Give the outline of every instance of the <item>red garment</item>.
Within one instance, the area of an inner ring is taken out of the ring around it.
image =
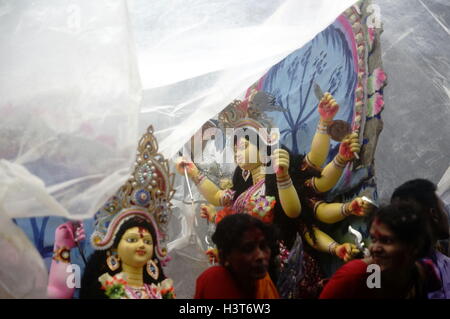
[[[279,298],[279,296],[275,286],[270,278],[268,272],[263,279],[257,281],[256,287],[255,296],[247,296],[240,290],[230,272],[224,266],[214,266],[209,268],[205,271],[197,278],[196,285],[195,299],[255,299],[253,298],[262,299],[274,299]]]
[[[430,291],[436,290],[440,288],[440,282],[435,270],[434,265],[431,260],[425,259],[416,262],[413,274],[410,280],[410,284],[408,289],[404,291],[382,291],[376,288],[368,288],[367,283],[367,278],[371,274],[367,272],[367,264],[361,260],[354,260],[349,262],[343,266],[332,276],[330,280],[325,286],[320,296],[320,299],[377,299],[382,298],[421,299],[425,299]]]
[[[367,270],[367,265],[364,261],[357,259],[347,263],[337,270],[325,286],[320,295],[319,299],[366,299],[373,298],[373,294],[372,290],[368,288],[366,283],[368,275]]]

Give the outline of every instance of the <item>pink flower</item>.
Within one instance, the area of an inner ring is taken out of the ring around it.
[[[372,117],[380,113],[382,110],[384,106],[384,101],[383,97],[380,93],[376,92],[368,101],[368,106],[367,115],[370,117]]]
[[[256,199],[252,197],[247,204],[246,207],[247,212],[251,215],[262,220],[263,222],[270,223],[273,221],[273,209],[276,203],[275,197],[271,196],[261,196]]]
[[[379,114],[383,108],[384,104],[384,100],[382,95],[378,93],[375,94],[375,99],[374,108],[375,114]]]
[[[385,83],[387,78],[386,74],[383,69],[379,68],[377,68],[372,73],[376,80],[376,88],[374,89],[378,90],[383,87]]]

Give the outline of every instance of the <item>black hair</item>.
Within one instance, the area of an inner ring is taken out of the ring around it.
[[[285,150],[289,153],[290,161],[289,174],[299,197],[302,209],[301,216],[294,218],[288,217],[284,212],[281,205],[276,178],[276,174],[265,174],[266,195],[273,196],[277,199],[274,209],[274,219],[273,223],[276,228],[279,235],[279,240],[282,240],[288,249],[292,247],[295,241],[297,232],[301,231],[301,236],[307,230],[314,243],[316,240],[313,228],[315,223],[313,210],[308,202],[307,195],[308,191],[304,184],[305,180],[314,176],[320,177],[320,172],[315,170],[301,171],[300,166],[305,156],[299,155],[294,156],[290,150],[285,145],[281,145],[281,149]],[[235,192],[233,200],[235,201],[241,194],[253,185],[253,180],[251,174],[246,182],[242,176],[242,169],[237,165],[232,178],[233,187],[232,188]],[[267,156],[271,156],[271,146],[267,145],[257,134],[256,136],[257,148],[259,152],[261,147],[265,147]],[[238,136],[234,135],[234,145],[236,145]],[[244,133],[248,131],[256,135],[253,131],[244,129]],[[249,135],[243,136],[249,141]]]
[[[369,230],[374,220],[376,220],[386,225],[394,234],[398,240],[417,249],[417,258],[421,258],[428,255],[432,247],[431,230],[430,232],[429,220],[420,207],[412,202],[400,202],[381,207],[375,211],[368,217],[368,228]]]
[[[212,240],[217,247],[219,254],[219,259],[222,261],[235,249],[239,247],[244,233],[250,229],[257,228],[261,230],[266,240],[267,245],[271,249],[270,264],[269,268],[275,267],[275,261],[279,251],[277,241],[277,236],[275,228],[271,225],[264,223],[259,219],[247,214],[236,213],[238,214],[229,215],[225,217],[218,223],[215,231],[212,237]]]
[[[391,197],[391,202],[395,202],[397,200],[413,200],[422,206],[423,209],[430,208],[436,209],[438,205],[438,201],[435,193],[436,189],[436,185],[430,181],[426,179],[415,179],[406,182],[401,185],[395,189]]]
[[[115,271],[110,270],[106,263],[107,254],[107,250],[96,250],[89,258],[85,268],[81,283],[80,295],[80,299],[105,299],[109,298],[105,294],[98,279],[102,274],[107,273],[112,276],[122,271],[121,267]],[[162,268],[160,262],[157,258],[155,251],[157,242],[156,234],[152,225],[147,221],[140,217],[133,217],[122,224],[116,235],[112,248],[117,248],[118,245],[125,231],[134,227],[141,227],[149,231],[151,235],[154,249],[152,258],[156,263],[159,270],[159,276],[157,280],[154,280],[144,269],[143,274],[143,281],[147,284],[158,283],[166,278]]]

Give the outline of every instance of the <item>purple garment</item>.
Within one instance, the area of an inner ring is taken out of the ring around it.
[[[450,299],[450,258],[439,252],[435,251],[432,258],[439,271],[439,273],[442,285],[441,289],[432,292],[428,294],[428,299]]]

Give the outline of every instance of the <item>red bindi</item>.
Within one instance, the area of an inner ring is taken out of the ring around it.
[[[138,227],[138,231],[140,235],[140,238],[143,238],[144,237],[144,233],[146,230],[146,229],[142,227]]]

